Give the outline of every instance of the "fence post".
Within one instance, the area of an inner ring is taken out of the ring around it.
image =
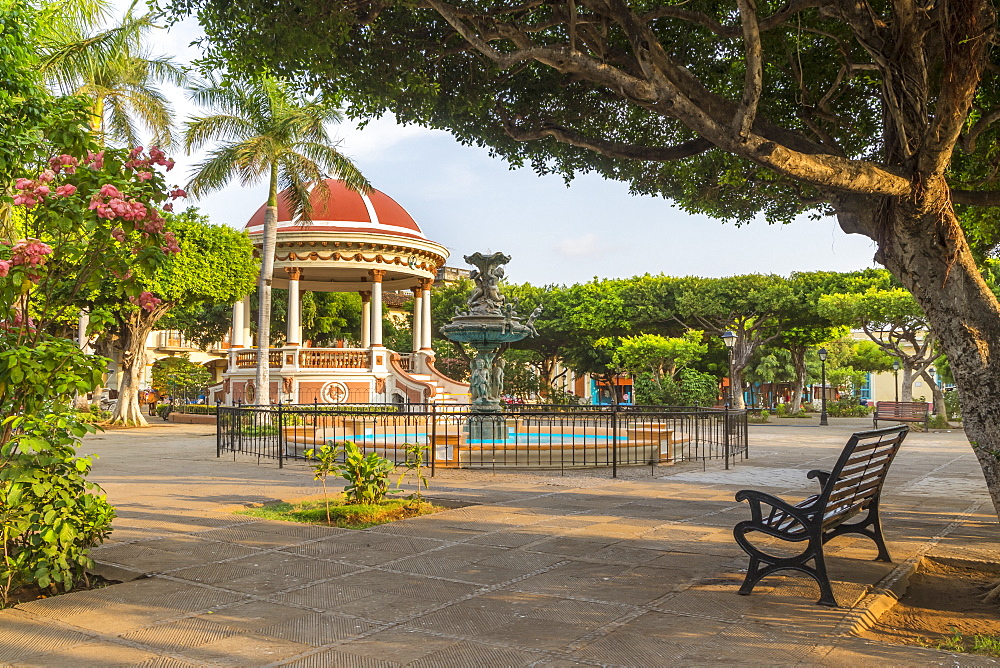
[[[613,477],[617,479],[618,447],[618,422],[617,420],[618,404],[612,404],[611,420],[612,434],[612,453]]]
[[[724,422],[723,426],[724,430],[724,466],[725,470],[729,470],[730,450],[730,410],[728,404],[725,408],[724,417]]]
[[[220,403],[218,399],[216,399],[216,407],[217,429],[217,458],[221,457],[222,445],[222,417],[220,413]]]
[[[434,477],[436,472],[436,437],[437,433],[436,414],[436,404],[431,404],[431,410],[430,449],[429,447],[430,456],[431,477]]]
[[[277,434],[278,458],[279,468],[283,468],[284,451],[283,434],[283,413],[282,404],[278,402],[277,407],[277,419],[278,417]]]

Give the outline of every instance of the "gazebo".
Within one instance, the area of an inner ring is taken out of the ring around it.
[[[445,377],[434,368],[431,344],[431,286],[450,253],[445,247],[427,239],[413,218],[393,199],[376,189],[365,195],[349,189],[339,180],[326,180],[329,196],[322,196],[319,188],[312,189],[312,222],[304,223],[292,218],[283,196],[279,196],[277,238],[273,287],[288,290],[287,333],[284,347],[270,349],[270,402],[311,403],[428,403],[468,401],[468,385]],[[362,301],[362,322],[359,348],[312,348],[303,343],[300,302],[302,291],[331,292],[358,292]],[[257,351],[251,338],[249,301],[234,304],[230,354],[222,384],[214,388],[215,397],[224,403],[268,403],[254,385]],[[390,351],[383,346],[383,292],[413,292],[412,345],[409,351]],[[263,244],[264,205],[251,218],[245,228],[259,250]]]

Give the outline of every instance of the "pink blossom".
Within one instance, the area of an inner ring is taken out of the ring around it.
[[[37,204],[37,200],[33,197],[29,195],[19,194],[14,196],[13,200],[13,204],[17,206],[33,207]]]
[[[34,181],[26,178],[18,178],[15,182],[15,188],[21,190],[25,190],[33,188],[35,185]]]
[[[180,188],[176,188],[169,193],[169,196],[173,199],[182,198],[187,197],[187,192]]]
[[[168,172],[174,168],[175,162],[173,159],[168,159],[162,163],[166,168]]]
[[[9,261],[0,260],[0,278],[7,276],[13,263]]]
[[[148,171],[138,172],[138,178],[143,181],[147,181],[151,179],[152,179],[152,173]]]
[[[55,195],[58,196],[67,197],[73,195],[77,191],[77,187],[72,184],[64,184],[64,185],[57,187],[55,191]]]
[[[119,242],[124,242],[126,237],[125,233],[119,226],[111,230],[111,235]]]
[[[167,203],[162,206],[164,211],[168,212],[172,212],[173,210],[173,204],[171,203]]]
[[[50,194],[50,190],[49,186],[45,185],[38,185],[33,191],[35,195],[41,199]]]
[[[102,197],[107,197],[120,198],[124,195],[113,185],[109,184],[106,184],[101,187],[99,194]]]
[[[161,299],[154,296],[151,292],[146,291],[141,293],[138,298],[130,297],[131,302],[138,305],[149,312],[152,312],[162,301]]]
[[[149,148],[149,156],[151,160],[157,163],[161,161],[165,158],[165,154],[158,146],[154,146]]]
[[[129,155],[129,159],[134,159],[138,156],[143,152],[143,146],[137,146],[130,151]]]
[[[34,268],[43,265],[45,261],[45,256],[52,253],[52,248],[38,239],[27,238],[19,241],[11,248],[11,263],[14,265],[23,265],[27,267]]]
[[[164,239],[167,244],[161,248],[164,254],[179,253],[181,250],[173,233],[168,230],[164,235]]]
[[[102,169],[104,165],[104,151],[102,151],[95,153],[88,151],[88,155],[84,163],[94,169]]]
[[[38,178],[39,182],[48,183],[54,180],[56,174],[53,170],[49,169],[41,172]]]

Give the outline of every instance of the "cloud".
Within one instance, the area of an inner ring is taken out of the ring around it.
[[[587,233],[578,237],[565,239],[559,242],[555,246],[556,250],[562,255],[568,257],[575,257],[592,256],[607,249],[596,233]]]

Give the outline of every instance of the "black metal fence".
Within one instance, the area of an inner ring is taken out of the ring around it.
[[[306,450],[348,441],[400,464],[406,459],[406,446],[426,445],[425,456],[433,474],[436,468],[518,468],[558,470],[609,467],[616,477],[618,466],[665,465],[688,461],[722,460],[726,466],[748,457],[747,412],[700,407],[519,405],[497,415],[474,414],[468,405],[317,404],[313,405],[217,406],[217,456],[230,452],[277,460],[280,467],[286,459],[304,459]]]

